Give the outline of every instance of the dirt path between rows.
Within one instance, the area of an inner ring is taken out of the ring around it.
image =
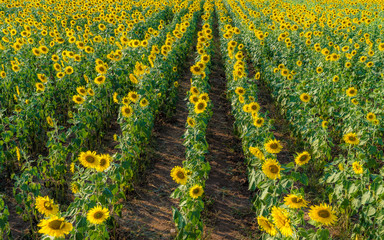
[[[215,53],[212,58],[212,70],[210,76],[210,81],[211,89],[209,96],[213,103],[213,114],[208,126],[207,133],[207,141],[210,147],[209,153],[206,157],[211,166],[211,171],[208,179],[206,182],[206,209],[204,213],[206,220],[205,239],[219,240],[224,239],[251,239],[253,233],[256,228],[254,214],[251,209],[251,193],[248,189],[248,185],[246,173],[246,168],[240,140],[233,134],[233,126],[234,120],[230,113],[231,107],[226,98],[226,81],[224,68],[220,49],[217,24],[215,23],[213,31],[215,39],[214,44]]]

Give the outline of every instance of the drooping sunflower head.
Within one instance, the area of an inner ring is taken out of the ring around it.
[[[294,194],[290,194],[284,198],[285,204],[286,205],[290,208],[294,209],[306,207],[308,203],[306,200],[304,200],[302,196],[299,196]]]
[[[290,222],[291,222],[290,218],[289,217],[289,213],[284,209],[279,207],[273,206],[271,213],[275,226],[279,229],[282,234],[287,237],[287,236],[291,236],[293,233]]]
[[[308,163],[311,158],[311,155],[306,151],[303,152],[297,155],[295,159],[295,163],[299,166],[303,165],[307,163]]]
[[[187,183],[188,177],[184,168],[177,166],[175,166],[171,171],[171,173],[170,174],[174,181],[179,184],[184,185]]]
[[[268,178],[273,179],[280,178],[280,172],[281,168],[279,163],[275,159],[267,158],[262,166],[262,170],[263,172]]]
[[[250,153],[256,157],[261,160],[264,160],[265,158],[265,157],[262,151],[257,147],[251,147],[253,146],[249,147],[249,149]]]
[[[68,234],[72,231],[73,227],[71,223],[65,221],[64,218],[60,218],[56,216],[53,216],[49,219],[43,219],[38,225],[40,228],[39,233],[40,233],[48,235],[52,237],[63,237],[67,234]]]
[[[258,216],[257,219],[258,224],[261,229],[269,234],[269,235],[274,236],[277,234],[277,231],[273,224],[266,218],[262,216]]]
[[[331,208],[333,207],[326,205],[328,204],[319,204],[321,205],[317,205],[311,206],[311,208],[308,214],[311,219],[323,225],[330,225],[334,224],[337,220],[337,216],[335,215],[335,211]]]
[[[266,144],[265,142],[264,146],[267,152],[274,154],[275,154],[279,153],[282,149],[283,148],[281,144],[280,145],[280,141],[275,139],[276,140],[271,140],[273,139],[269,140]]]
[[[100,224],[104,222],[109,216],[109,210],[100,206],[97,206],[88,211],[87,215],[87,219],[90,223],[95,224]]]
[[[348,133],[343,136],[343,140],[348,144],[355,145],[359,144],[359,137],[358,139],[357,134],[353,133]]]
[[[88,151],[86,152],[81,152],[79,156],[79,160],[82,165],[87,168],[97,168],[99,165],[99,156],[95,153],[97,152]]]
[[[48,199],[50,198],[48,196],[42,197],[40,196],[36,198],[35,208],[42,214],[43,214],[46,216],[56,215],[59,211],[58,206],[54,204],[52,199]]]
[[[192,198],[196,199],[202,195],[204,191],[202,187],[199,185],[194,185],[194,186],[190,188],[189,193],[189,194]]]
[[[96,170],[100,172],[105,171],[109,167],[112,160],[112,157],[108,154],[102,154],[98,156],[99,158],[99,164],[96,168]]]

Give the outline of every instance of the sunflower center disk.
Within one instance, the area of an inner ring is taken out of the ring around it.
[[[100,219],[103,218],[104,214],[101,212],[97,212],[94,214],[94,218],[96,219]]]
[[[295,203],[300,203],[304,200],[303,199],[295,197],[293,199],[292,197],[292,202]]]
[[[331,216],[330,215],[329,211],[325,210],[320,210],[318,213],[319,216],[323,218],[327,218]]]
[[[100,159],[100,164],[98,165],[103,166],[106,164],[106,160],[104,159]]]
[[[277,149],[278,147],[279,146],[275,143],[272,143],[270,146],[271,149]]]
[[[49,222],[48,226],[50,226],[48,227],[54,230],[58,230],[63,229],[65,225],[63,221],[61,220],[54,220],[50,222]]]
[[[95,162],[95,158],[91,156],[87,156],[85,159],[88,163],[92,163]]]
[[[184,177],[185,177],[183,172],[179,172],[176,174],[179,179],[184,179]]]
[[[273,165],[269,166],[269,168],[270,172],[274,174],[278,173],[279,170],[277,166]]]
[[[47,210],[53,210],[51,203],[47,202],[46,203],[45,201],[44,206]]]
[[[301,156],[299,159],[300,162],[302,162],[306,161],[307,157],[308,156],[303,155],[305,156]]]
[[[198,194],[199,193],[199,189],[197,188],[193,190],[194,195],[195,194]]]

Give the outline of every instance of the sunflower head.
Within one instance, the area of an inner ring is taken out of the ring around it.
[[[359,139],[355,133],[348,133],[343,136],[343,140],[348,144],[355,145],[359,144]]]
[[[262,216],[258,216],[257,219],[258,224],[262,230],[268,233],[269,235],[274,236],[277,234],[277,231],[273,224],[266,218]]]
[[[274,154],[275,154],[279,153],[282,149],[283,148],[282,145],[281,145],[279,140],[269,140],[268,142],[264,144],[264,146],[267,152]]]
[[[87,219],[90,223],[95,224],[100,224],[104,222],[109,216],[109,210],[100,206],[97,206],[88,211],[87,215]]]
[[[281,168],[279,163],[275,159],[267,158],[262,166],[262,169],[264,173],[268,178],[273,179],[280,178],[280,172]]]
[[[188,116],[187,121],[188,125],[193,128],[194,126],[195,128],[196,123],[194,119],[189,117]]]
[[[42,214],[43,214],[46,216],[56,215],[59,211],[58,206],[54,204],[52,199],[48,199],[50,198],[48,196],[42,197],[40,196],[36,198],[35,208]]]
[[[189,194],[192,198],[196,199],[202,195],[204,191],[202,187],[199,185],[194,185],[194,186],[190,188],[189,193]]]
[[[251,154],[261,160],[264,160],[265,158],[265,157],[262,151],[257,147],[251,147],[253,146],[249,147],[249,150]]]
[[[195,113],[199,114],[204,112],[207,106],[207,102],[201,99],[197,101],[195,105],[194,112],[195,110]]]
[[[351,87],[347,89],[346,92],[347,96],[352,97],[353,97],[357,95],[357,89],[353,87]]]
[[[171,171],[171,173],[170,174],[174,181],[179,184],[184,185],[187,183],[188,177],[184,168],[177,166],[175,166]]]
[[[79,160],[82,165],[87,168],[97,168],[99,165],[99,156],[95,153],[97,152],[88,151],[86,152],[81,152],[79,156]]]
[[[297,155],[295,159],[295,163],[299,166],[303,165],[307,163],[308,163],[311,158],[310,154],[306,151],[303,152]]]
[[[99,164],[96,168],[96,170],[100,172],[105,171],[109,167],[112,160],[112,157],[108,154],[102,154],[98,156],[99,158]]]
[[[303,199],[303,197],[294,194],[290,194],[284,198],[285,205],[286,205],[290,208],[294,209],[306,207],[308,203],[307,201]]]
[[[131,106],[127,105],[125,107],[124,105],[121,109],[122,115],[127,118],[128,118],[133,114],[133,110]]]
[[[308,214],[311,219],[323,225],[330,225],[334,224],[337,220],[337,216],[335,216],[335,213],[331,206],[329,206],[326,204],[321,204],[319,205],[311,206],[311,208]]]
[[[258,118],[255,118],[253,124],[255,125],[253,126],[260,127],[262,126],[264,122],[264,118],[260,117],[256,117]]]
[[[56,216],[52,216],[51,218],[47,219],[43,219],[38,225],[40,228],[39,233],[40,233],[48,235],[52,237],[63,237],[67,234],[68,234],[72,231],[73,227],[71,223],[65,221],[64,218],[60,218]]]
[[[302,93],[300,96],[300,100],[305,103],[309,102],[311,98],[310,95],[309,95],[306,93]]]
[[[356,174],[363,174],[363,168],[361,164],[360,163],[355,161],[352,165],[353,170],[355,173]]]

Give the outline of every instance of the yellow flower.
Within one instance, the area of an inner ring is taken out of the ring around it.
[[[49,115],[46,119],[49,126],[54,127],[54,125],[53,121]]]
[[[300,96],[300,100],[305,103],[309,102],[311,98],[311,96],[306,93],[302,93]]]
[[[94,79],[94,82],[99,85],[100,85],[104,83],[106,79],[106,77],[102,75],[103,76],[99,76]]]
[[[88,151],[86,152],[81,152],[79,156],[79,160],[82,165],[87,168],[97,168],[99,165],[99,156],[95,153],[97,152]]]
[[[264,144],[264,147],[268,153],[276,154],[280,152],[282,149],[283,148],[282,145],[281,145],[279,140],[269,140],[268,142]]]
[[[97,65],[95,68],[95,69],[99,74],[104,75],[107,73],[107,69],[105,65],[103,64],[101,65]]]
[[[266,218],[262,216],[258,216],[257,219],[258,224],[261,228],[261,229],[269,234],[269,235],[274,236],[277,234],[277,231],[273,224]]]
[[[199,185],[194,185],[194,186],[190,188],[189,193],[189,194],[192,198],[196,199],[202,195],[204,191],[202,187]]]
[[[319,205],[311,206],[311,208],[308,214],[311,219],[323,225],[330,225],[334,224],[337,220],[337,218],[335,215],[335,213],[331,206],[329,206],[326,204],[321,204]]]
[[[194,119],[189,117],[188,116],[187,121],[188,125],[193,128],[194,126],[195,128],[196,123]]]
[[[45,234],[50,236],[53,237],[64,237],[64,236],[72,231],[73,227],[71,223],[65,221],[64,218],[60,218],[56,216],[54,216],[49,219],[43,219],[38,225],[41,229],[40,228],[39,233]]]
[[[140,103],[139,103],[142,108],[147,106],[149,103],[147,99],[146,98],[142,98],[140,101]]]
[[[258,112],[260,110],[260,106],[257,102],[253,102],[249,104],[249,110],[252,112]]]
[[[357,95],[357,89],[353,87],[351,87],[347,89],[346,92],[347,96],[352,97],[353,97]]]
[[[285,205],[286,205],[290,208],[294,209],[306,207],[308,203],[307,201],[303,199],[303,197],[292,194],[290,194],[284,198]]]
[[[128,118],[129,117],[133,114],[133,110],[131,106],[127,105],[129,106],[123,106],[121,109],[123,116]]]
[[[245,89],[242,87],[237,87],[235,91],[236,94],[240,96],[244,95],[245,93]]]
[[[119,103],[118,99],[117,98],[118,94],[119,93],[115,92],[114,91],[113,98],[114,103]]]
[[[79,188],[78,183],[77,185],[74,181],[72,184],[71,182],[71,191],[75,194],[79,192]]]
[[[36,91],[39,92],[43,92],[45,90],[45,86],[41,83],[37,83],[35,84],[36,88]]]
[[[109,167],[112,160],[112,157],[108,154],[102,154],[98,156],[99,160],[99,163],[97,167],[96,166],[96,170],[100,172],[105,171]]]
[[[249,149],[250,153],[256,157],[261,160],[264,160],[265,158],[263,152],[257,147],[251,147],[253,146],[249,147]]]
[[[40,213],[45,215],[46,216],[56,215],[59,211],[59,210],[58,206],[54,204],[52,199],[51,199],[47,196],[44,197],[38,196],[36,200],[35,207]]]
[[[305,164],[308,163],[311,158],[310,154],[306,151],[303,152],[297,155],[297,157],[295,159],[295,163],[300,166]]]
[[[275,225],[285,237],[294,235],[293,234],[293,231],[290,224],[291,221],[290,221],[288,212],[284,209],[279,207],[273,206],[271,214]]]
[[[82,104],[84,102],[84,98],[82,96],[78,95],[74,95],[72,99],[76,104]]]
[[[255,118],[253,122],[254,126],[259,127],[261,127],[264,123],[264,118],[260,117],[256,117],[258,118]]]
[[[188,177],[184,168],[177,166],[175,166],[171,171],[170,175],[175,182],[179,184],[184,185],[187,183]]]
[[[352,165],[353,169],[353,171],[357,174],[361,174],[363,173],[363,169],[362,165],[358,162],[355,161]]]
[[[138,101],[139,97],[140,96],[136,93],[138,92],[132,91],[128,93],[128,97],[132,102],[136,103]]]
[[[359,144],[359,139],[355,133],[348,133],[343,136],[343,140],[348,144],[355,145]]]
[[[373,121],[376,119],[376,115],[374,113],[370,112],[369,112],[366,117],[368,119],[366,120]]]
[[[90,223],[95,224],[100,224],[104,222],[109,216],[109,210],[100,206],[97,206],[88,211],[87,215],[87,219]]]
[[[194,112],[195,110],[195,113],[199,114],[204,112],[207,106],[207,102],[203,100],[199,100],[195,105]]]
[[[85,87],[81,86],[79,87],[77,87],[76,90],[80,95],[85,96],[87,95],[87,89],[86,91]]]
[[[264,163],[262,167],[263,172],[268,178],[273,179],[280,178],[280,172],[281,168],[280,165],[275,159],[267,158]]]

